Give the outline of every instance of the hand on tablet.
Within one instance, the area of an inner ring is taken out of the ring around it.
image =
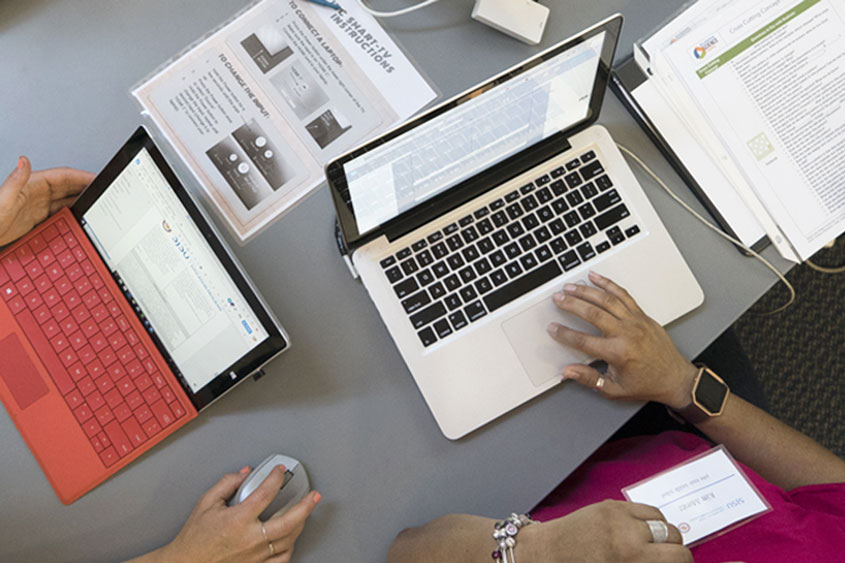
[[[550,335],[564,345],[571,346],[608,363],[606,375],[590,366],[581,364],[568,365],[563,371],[563,377],[599,391],[606,397],[614,399],[649,400],[660,402],[674,408],[681,408],[689,402],[691,387],[697,370],[677,349],[664,329],[642,311],[627,291],[610,280],[591,272],[590,279],[596,287],[581,285],[568,285],[554,297],[555,304],[562,310],[574,314],[599,328],[602,336],[594,336],[573,330],[557,323],[551,323],[548,328]]]
[[[0,187],[0,246],[7,245],[27,233],[51,214],[71,204],[75,198],[96,176],[92,173],[70,168],[56,168],[32,172],[29,160],[25,157],[20,157],[17,166]]]

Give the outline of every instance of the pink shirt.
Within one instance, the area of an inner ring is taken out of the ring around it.
[[[747,466],[740,464],[753,483],[772,506],[773,510],[721,536],[715,537],[691,549],[696,563],[722,563],[728,561],[741,561],[746,563],[805,562],[822,563],[845,562],[845,483],[804,486],[788,492],[766,481]],[[681,432],[666,432],[656,436],[641,436],[607,444],[596,452],[532,511],[532,516],[541,522],[564,516],[580,508],[607,499],[625,500],[621,489],[680,463],[711,448],[711,444],[695,435]]]

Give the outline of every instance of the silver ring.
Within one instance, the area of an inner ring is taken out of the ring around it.
[[[275,553],[275,549],[273,544],[269,539],[264,525],[262,522],[261,527],[261,531],[264,538],[268,545],[269,553],[270,557],[272,557]]]
[[[594,391],[598,392],[599,391],[604,387],[605,383],[605,378],[601,376],[599,376],[594,387]]]
[[[646,520],[646,523],[649,527],[653,543],[664,543],[668,542],[669,532],[668,526],[663,520]]]

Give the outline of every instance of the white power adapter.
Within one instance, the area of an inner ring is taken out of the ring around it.
[[[472,13],[472,18],[530,45],[536,45],[540,43],[549,14],[549,8],[538,3],[533,0],[476,0]]]

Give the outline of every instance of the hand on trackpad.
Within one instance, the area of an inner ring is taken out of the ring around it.
[[[552,339],[546,331],[547,325],[551,322],[557,322],[575,330],[596,335],[600,334],[599,330],[582,319],[560,310],[552,301],[552,292],[540,302],[505,321],[502,327],[509,341],[534,385],[539,386],[553,379],[560,379],[564,366],[572,363],[590,361],[590,357],[582,352],[565,346]]]

